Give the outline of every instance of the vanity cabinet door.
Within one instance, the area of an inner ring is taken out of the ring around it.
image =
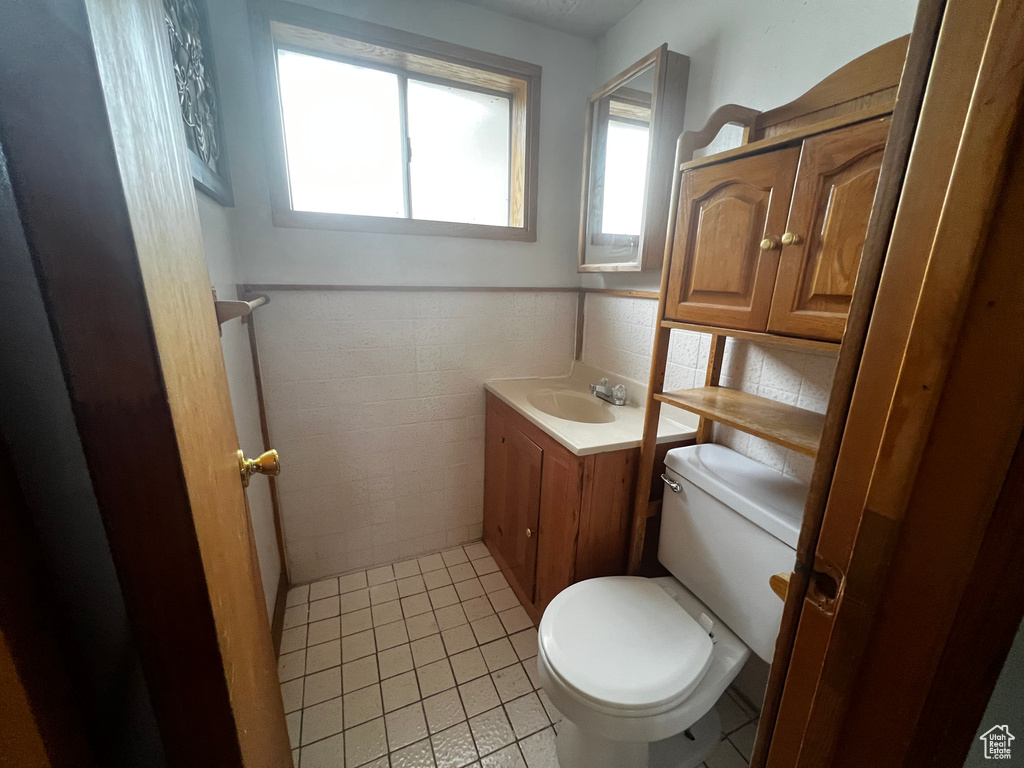
[[[541,497],[541,477],[544,455],[543,450],[518,429],[495,408],[488,408],[485,441],[485,501],[484,532],[485,540],[496,548],[528,601],[533,602],[538,538],[537,534]]]
[[[887,117],[811,138],[804,142],[779,267],[768,327],[769,332],[834,341],[842,340],[860,261],[890,121]]]
[[[800,149],[792,147],[686,171],[682,176],[671,257],[669,286],[666,301],[666,316],[679,321],[746,330],[762,331],[766,329],[779,260],[780,239],[784,231]]]

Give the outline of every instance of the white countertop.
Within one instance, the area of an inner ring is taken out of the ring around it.
[[[493,380],[485,382],[485,388],[576,455],[582,456],[610,451],[639,447],[642,439],[646,396],[646,387],[577,362],[568,377]],[[530,402],[531,396],[545,390],[581,393],[601,406],[605,417],[612,420],[605,423],[588,423],[560,418],[541,410]],[[696,437],[698,415],[663,404],[658,434],[658,444]],[[628,392],[628,403],[623,406],[613,406],[600,400],[589,392],[589,385],[607,377],[613,384],[624,383]]]

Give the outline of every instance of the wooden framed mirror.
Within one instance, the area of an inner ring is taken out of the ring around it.
[[[676,140],[683,129],[689,62],[688,57],[668,50],[666,43],[606,83],[588,98],[579,241],[579,272],[660,270],[663,258]]]

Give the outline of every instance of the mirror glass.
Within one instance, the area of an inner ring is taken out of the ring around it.
[[[652,99],[655,80],[655,68],[653,64],[590,105],[591,117],[589,188],[584,262],[588,265],[633,263],[638,262],[643,225],[651,132]]]

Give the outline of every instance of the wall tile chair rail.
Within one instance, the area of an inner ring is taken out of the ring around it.
[[[290,579],[294,584],[451,546],[481,537],[483,485],[484,381],[489,378],[568,375],[573,358],[579,289],[547,288],[380,286],[252,286],[245,289],[272,295],[257,324],[265,410],[272,443],[281,453],[284,470],[277,481]]]

